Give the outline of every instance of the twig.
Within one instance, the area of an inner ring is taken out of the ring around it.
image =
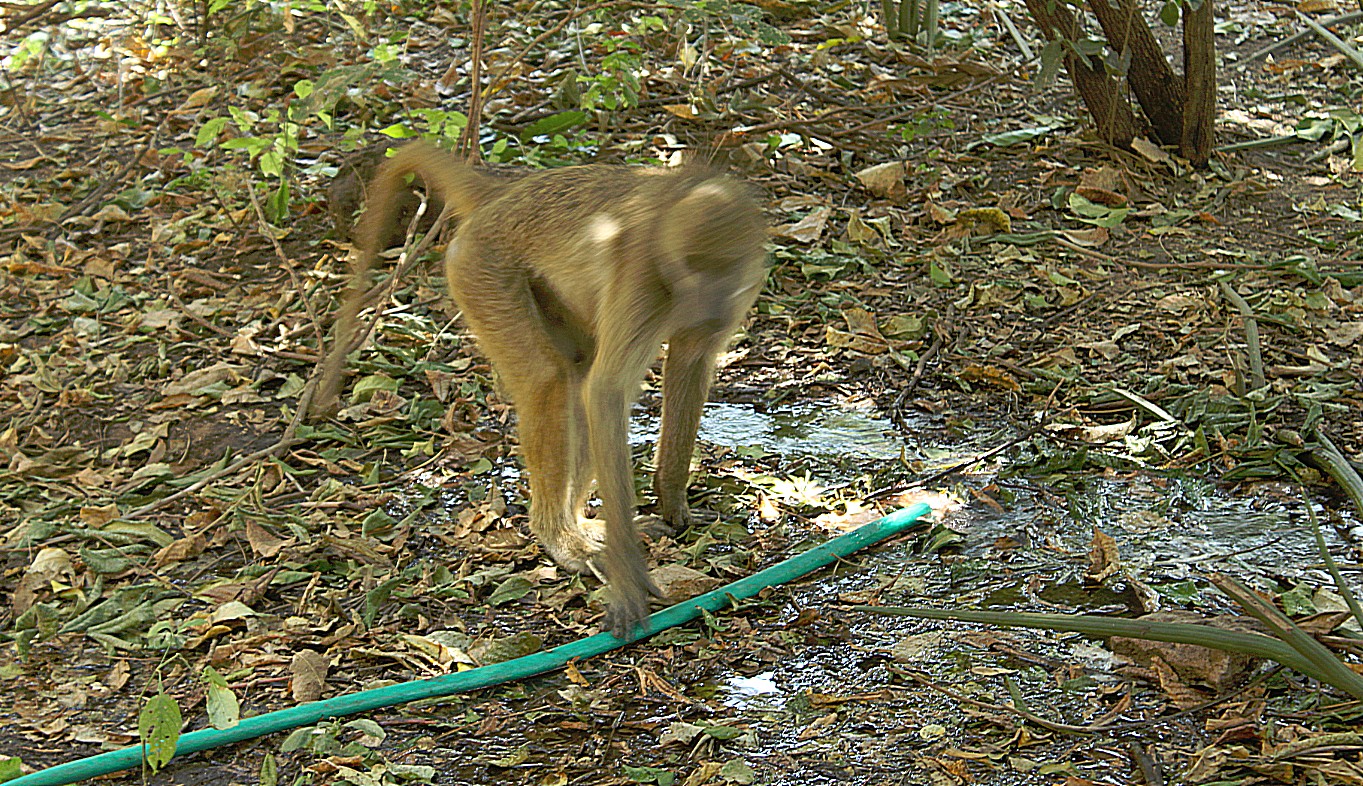
[[[1347,56],[1359,70],[1363,70],[1363,54],[1331,32],[1322,25],[1299,11],[1295,11],[1297,17],[1321,38]]]
[[[466,162],[475,163],[480,159],[481,150],[479,143],[484,94],[482,86],[482,64],[487,18],[487,4],[485,0],[473,0],[470,13],[471,17],[471,39],[469,74],[471,86],[466,125],[462,130],[455,147]]]
[[[290,423],[278,442],[241,458],[229,465],[211,473],[187,487],[126,514],[125,518],[139,518],[163,507],[171,502],[196,492],[211,483],[265,458],[276,455],[304,441],[293,435],[309,402],[316,381],[310,381],[299,399],[299,405]]]
[[[1218,283],[1224,296],[1236,307],[1244,321],[1248,355],[1249,355],[1251,390],[1258,390],[1266,385],[1265,373],[1259,334],[1258,323],[1253,310],[1241,295],[1233,289],[1225,279],[1220,279]]]
[[[909,381],[899,393],[892,405],[891,412],[892,419],[896,420],[900,426],[904,428],[902,410],[904,401],[916,387],[923,377],[927,363],[940,352],[944,343],[940,334],[934,332],[934,340],[927,350],[918,358],[913,375]]]
[[[897,484],[872,491],[864,497],[867,501],[902,493],[913,489],[928,485],[975,464],[982,462],[1034,436],[1046,427],[1053,419],[1061,414],[1073,412],[1073,408],[1047,415],[1035,426],[1026,432],[984,452],[925,477],[906,484]]]
[[[295,292],[303,292],[303,288],[297,277],[293,261],[287,256],[278,240],[271,230],[271,225],[266,216],[250,181],[246,179],[246,190],[255,213],[260,224],[261,232],[271,243],[276,254],[291,279]],[[314,328],[319,352],[324,345],[324,338],[318,317],[314,310],[310,299],[304,297],[304,305],[308,318]]]
[[[1266,56],[1280,49],[1285,48],[1309,36],[1314,31],[1309,30],[1299,32],[1268,45],[1241,60],[1241,68],[1250,63]],[[1363,18],[1363,11],[1336,16],[1326,17],[1319,22],[1324,25],[1331,25],[1351,23]]]

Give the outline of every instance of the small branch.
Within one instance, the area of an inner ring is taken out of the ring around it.
[[[287,255],[273,232],[253,187],[247,178],[246,187],[248,196],[258,220],[261,232],[271,243],[276,254],[289,276],[295,292],[303,293],[304,289],[297,277],[294,263]],[[311,300],[306,298],[303,302],[309,320],[313,327],[316,334],[317,345],[319,353],[324,346],[325,342],[319,319],[313,308]]]
[[[1322,25],[1299,11],[1295,11],[1297,17],[1321,38],[1347,56],[1359,70],[1363,70],[1363,54],[1331,32]]]
[[[1223,294],[1237,309],[1244,320],[1246,338],[1250,367],[1250,381],[1251,391],[1263,388],[1266,384],[1265,371],[1262,354],[1257,320],[1252,309],[1242,296],[1229,285],[1226,280],[1222,279],[1218,281]]]
[[[456,146],[464,161],[472,163],[480,159],[481,149],[479,144],[481,120],[484,99],[482,63],[486,29],[487,11],[485,0],[473,0],[471,10],[471,42],[469,75],[471,86],[466,125],[460,135]]]
[[[1240,61],[1240,68],[1243,68],[1253,61],[1263,58],[1279,50],[1290,46],[1311,35],[1313,31],[1308,29],[1294,34],[1264,47]],[[1320,24],[1327,26],[1339,24],[1346,24],[1363,19],[1363,11],[1327,17],[1320,20]]]

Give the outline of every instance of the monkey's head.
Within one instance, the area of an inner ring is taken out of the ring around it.
[[[675,313],[687,327],[737,322],[755,300],[765,278],[765,253],[766,228],[761,212],[742,186],[724,178],[712,178],[690,187],[683,197],[671,206],[661,221],[660,254],[660,271],[673,296]]]

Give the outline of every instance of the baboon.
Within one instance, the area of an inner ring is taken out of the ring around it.
[[[357,226],[358,260],[313,400],[313,414],[331,412],[378,246],[389,236],[396,199],[408,174],[417,173],[459,224],[444,259],[449,292],[511,399],[518,416],[521,451],[530,480],[530,528],[549,555],[568,570],[603,572],[610,593],[606,627],[623,639],[648,617],[648,596],[659,594],[649,577],[635,522],[634,486],[627,434],[629,412],[645,374],[666,341],[662,418],[654,481],[660,519],[669,528],[685,528],[689,518],[686,496],[690,460],[715,361],[754,301],[765,277],[765,225],[760,210],[743,185],[699,167],[659,168],[589,165],[540,171],[511,181],[482,175],[428,144],[406,145],[380,167],[369,190],[369,206]],[[593,478],[602,504],[599,520],[580,516]]]

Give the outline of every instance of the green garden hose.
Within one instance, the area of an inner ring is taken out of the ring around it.
[[[413,701],[479,689],[544,673],[561,667],[573,659],[589,658],[697,618],[703,610],[715,612],[735,601],[752,597],[765,588],[791,581],[861,549],[902,532],[932,511],[928,505],[920,503],[897,511],[725,587],[697,596],[649,616],[647,629],[622,640],[605,631],[543,652],[465,671],[344,695],[242,719],[236,726],[226,729],[205,729],[184,734],[178,740],[175,755],[179,756],[320,722],[326,719],[371,711]],[[139,766],[142,760],[142,746],[132,746],[40,770],[7,782],[7,786],[59,786]]]

